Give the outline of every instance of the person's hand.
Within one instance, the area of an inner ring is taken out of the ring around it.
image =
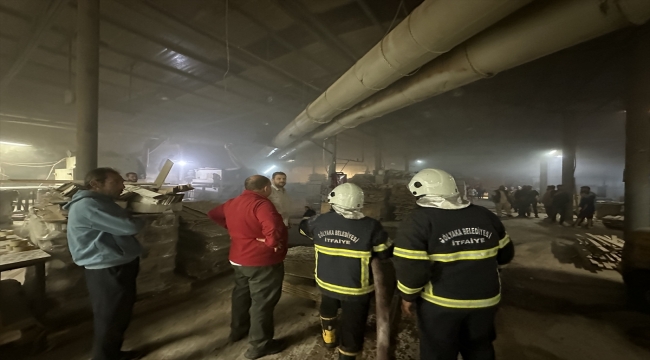
[[[283,247],[281,244],[276,247],[274,249],[275,252],[281,251],[283,248]]]
[[[264,238],[257,238],[254,240],[256,240],[260,242],[264,243],[266,239]]]
[[[405,300],[402,299],[402,304],[401,306],[403,315],[407,317],[414,317],[415,311],[415,303],[413,302],[409,302]]]

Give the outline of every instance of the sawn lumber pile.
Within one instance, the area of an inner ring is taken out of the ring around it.
[[[576,249],[581,257],[586,268],[597,270],[615,270],[620,262],[622,251],[624,244],[624,240],[614,235],[610,236],[604,235],[595,235],[587,233],[584,235],[577,234],[577,241],[575,244]]]

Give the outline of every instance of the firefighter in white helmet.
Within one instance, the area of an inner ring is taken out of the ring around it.
[[[301,222],[300,233],[314,240],[316,256],[316,281],[322,296],[320,311],[322,327],[322,334],[326,347],[333,348],[339,345],[339,359],[351,360],[356,358],[363,350],[364,333],[372,295],[374,291],[373,278],[370,263],[373,257],[386,258],[390,257],[392,252],[392,243],[379,221],[365,216],[361,211],[364,203],[364,195],[362,189],[350,182],[338,186],[329,193],[328,200],[332,208],[330,212],[312,217]],[[337,316],[339,308],[342,309],[340,324]],[[340,334],[337,333],[340,325]]]
[[[500,219],[486,208],[471,204],[460,197],[454,178],[445,171],[434,169],[424,169],[415,175],[407,186],[417,200],[417,207],[401,225],[395,242],[394,259],[403,311],[409,315],[416,308],[420,333],[420,354],[422,360],[455,360],[460,352],[464,359],[487,360],[496,358],[492,343],[496,337],[494,321],[497,306],[500,300],[500,284],[498,265],[509,263],[514,256],[514,247]]]

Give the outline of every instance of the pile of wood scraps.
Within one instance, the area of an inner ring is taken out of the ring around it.
[[[624,240],[614,235],[609,236],[605,235],[595,235],[587,233],[583,235],[577,234],[577,241],[574,245],[586,268],[596,270],[616,270],[621,260],[622,251],[624,244]]]

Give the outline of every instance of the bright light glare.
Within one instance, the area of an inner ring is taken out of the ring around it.
[[[28,147],[32,145],[21,143],[16,143],[12,142],[0,141],[0,144],[7,145],[23,147]]]
[[[417,165],[418,164],[421,164],[425,161],[421,160],[416,160]]]
[[[558,152],[556,151],[558,150],[553,150],[551,151],[550,151],[548,155],[553,155]]]
[[[288,162],[295,162],[295,159],[289,159]]]
[[[187,165],[187,162],[182,160],[178,162],[178,165],[183,166]]]
[[[559,158],[563,158],[563,155],[558,155],[555,157]]]
[[[267,174],[271,171],[277,167],[274,165],[272,165],[272,166],[267,169],[267,170],[263,172],[263,174]]]

